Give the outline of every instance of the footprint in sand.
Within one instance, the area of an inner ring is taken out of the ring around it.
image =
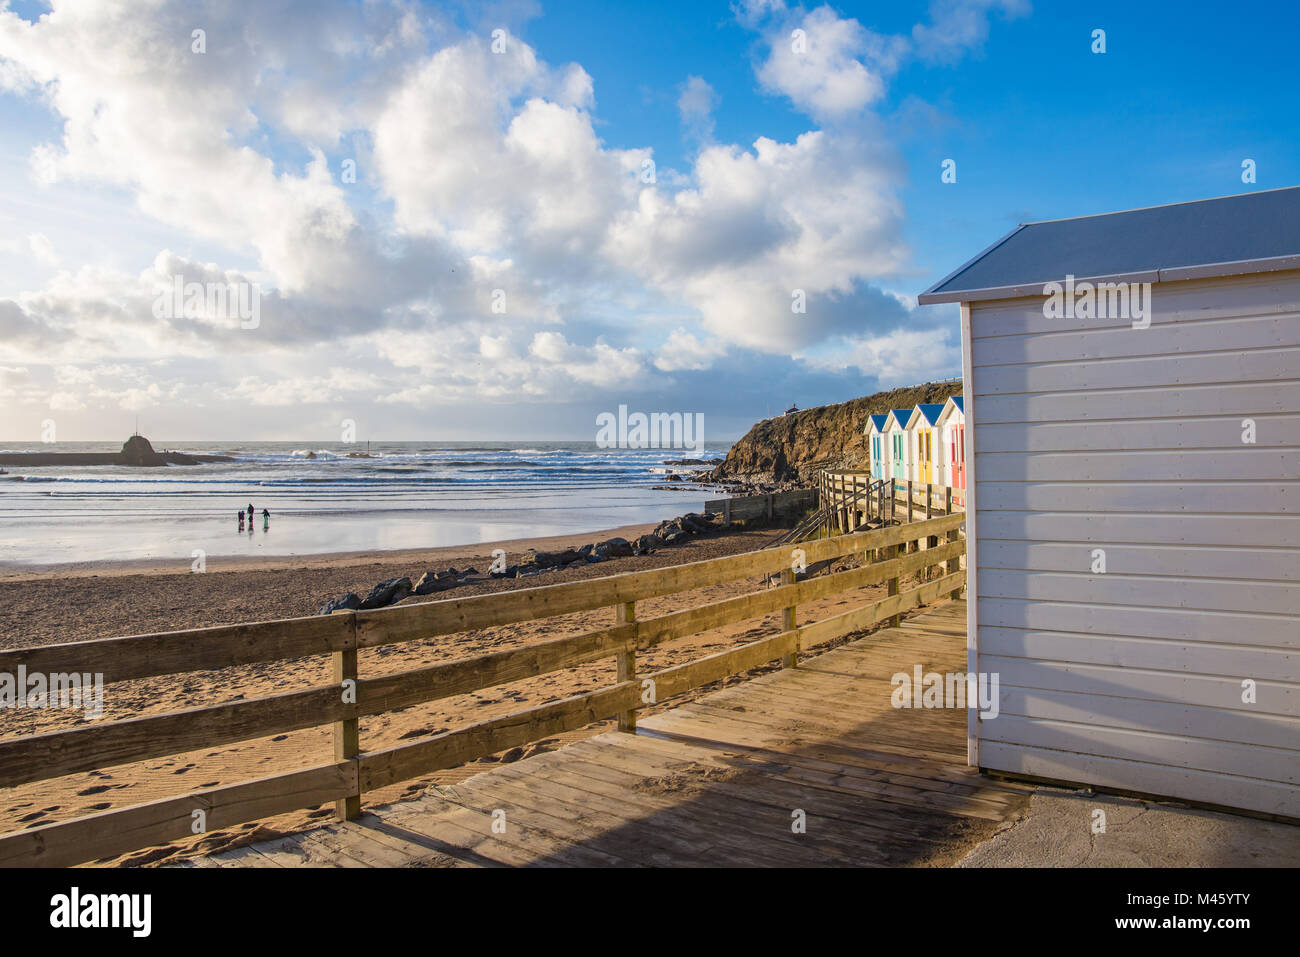
[[[426,728],[422,728],[409,731],[399,736],[398,740],[442,734],[448,730],[447,728],[440,728],[436,729]]]
[[[274,737],[270,740],[273,742],[277,742],[285,740],[288,738],[288,734],[283,734]]]
[[[110,801],[91,805],[88,806],[87,810],[97,811],[106,809],[112,806]]]
[[[186,773],[190,770],[196,766],[194,764],[190,764],[171,772],[175,775],[178,775]]]
[[[18,819],[20,823],[24,823],[36,820],[46,815],[44,811],[35,811]]]
[[[196,789],[211,788],[219,785],[221,781],[214,781],[212,782],[204,783],[196,786]]]
[[[95,785],[80,791],[76,792],[77,796],[89,796],[101,793],[111,789],[112,785]]]

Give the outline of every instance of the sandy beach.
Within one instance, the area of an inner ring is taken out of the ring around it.
[[[364,594],[378,580],[453,566],[487,568],[493,548],[504,548],[512,558],[530,546],[544,551],[620,535],[629,539],[651,527],[631,526],[601,532],[410,552],[336,554],[302,559],[212,562],[204,575],[132,563],[104,563],[52,573],[32,571],[0,579],[0,645],[6,648],[313,614],[326,599],[350,590]],[[0,831],[28,827],[328,760],[332,752],[331,728],[327,726],[9,788],[0,801]],[[126,682],[105,688],[105,719],[120,719],[201,706],[328,683],[329,660],[319,657]],[[614,662],[610,660],[361,720],[362,747],[371,749],[486,719],[613,682]],[[613,623],[613,609],[603,609],[362,651],[360,673],[374,676],[574,634]],[[761,548],[780,531],[767,529],[708,534],[647,555],[552,572],[536,578],[495,580],[461,587],[436,597],[462,597],[697,561]],[[332,806],[292,813],[162,848],[139,851],[114,860],[115,864],[156,864],[302,828],[333,814]],[[677,664],[774,632],[780,616],[771,615],[671,642],[640,655],[637,663],[648,671]],[[647,618],[754,590],[762,584],[750,579],[638,603],[639,616]],[[13,710],[0,713],[0,733],[10,736],[73,727],[86,719],[68,711]],[[363,796],[363,807],[410,797],[431,785],[457,782],[501,758],[497,756]],[[848,609],[884,594],[881,585],[801,606],[801,621]],[[525,748],[524,757],[609,729],[606,722]]]

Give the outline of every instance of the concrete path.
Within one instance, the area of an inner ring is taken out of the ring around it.
[[[1034,793],[1026,812],[1019,820],[1008,823],[957,863],[960,867],[1300,867],[1300,826],[1190,808],[1173,803],[1157,803],[1077,791],[1041,788]],[[1103,822],[1096,812],[1104,813],[1104,832],[1093,833]]]

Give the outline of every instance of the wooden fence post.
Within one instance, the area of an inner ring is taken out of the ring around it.
[[[933,516],[933,488],[932,483],[926,483],[925,521],[929,521]],[[938,541],[937,536],[928,536],[925,543],[926,550],[937,547]],[[925,580],[929,581],[938,569],[937,565],[931,566],[927,565],[925,571]]]
[[[359,754],[359,718],[350,718],[333,724],[334,759],[338,762],[354,760]],[[333,677],[342,694],[342,683],[351,679],[354,693],[358,674],[358,650],[355,647],[333,652]],[[360,793],[336,800],[336,816],[340,821],[356,820],[360,815]]]
[[[794,631],[797,627],[796,612],[798,606],[792,605],[783,609],[782,627],[785,632]],[[793,668],[797,667],[798,648],[782,658],[782,668]],[[782,573],[781,580],[783,585],[795,585],[796,577],[793,568],[787,568]]]
[[[847,517],[845,505],[845,499],[844,478],[843,474],[836,475],[837,489],[837,523],[838,531],[842,534],[847,532]]]
[[[962,560],[959,556],[949,560],[945,564],[945,573],[950,574],[959,570],[962,566]],[[948,486],[945,496],[945,507],[947,514],[952,514],[952,488]],[[958,529],[951,529],[947,535],[947,541],[952,542],[958,541],[959,536]],[[950,598],[956,600],[960,598],[962,588],[959,588],[950,593]],[[968,515],[967,521],[971,520]]]
[[[906,485],[906,511],[904,522],[910,524],[913,520],[913,480],[908,479]],[[911,553],[918,550],[918,543],[915,539],[906,543],[902,553]]]
[[[616,657],[617,667],[617,681],[620,683],[633,680],[636,674],[636,648],[634,643],[627,651],[619,653]],[[618,604],[616,617],[619,624],[632,623],[636,621],[635,601]],[[636,733],[636,709],[618,713],[618,731]]]
[[[900,591],[900,576],[895,576],[887,580],[887,596],[897,596]],[[883,550],[887,560],[901,556],[905,550],[905,543],[897,546],[888,547]],[[889,618],[888,623],[889,627],[898,627],[901,623],[901,614]]]

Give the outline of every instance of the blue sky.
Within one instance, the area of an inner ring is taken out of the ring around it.
[[[48,418],[68,440],[114,437],[140,416],[142,431],[163,438],[330,438],[343,418],[358,421],[361,438],[591,438],[596,414],[624,404],[647,411],[703,412],[708,436],[727,439],[793,401],[805,407],[960,372],[955,306],[915,307],[914,296],[1019,223],[1298,184],[1295,5],[1066,4],[1005,0],[803,6],[779,3],[266,3],[239,17],[219,3],[152,4],[59,3],[0,4],[0,401],[7,440],[36,439]],[[179,276],[186,281],[259,283],[264,308],[255,330],[215,314],[157,317],[155,290]],[[956,162],[957,182],[940,182],[943,160]],[[1241,162],[1255,160],[1257,182],[1242,183]],[[1093,30],[1105,30],[1106,53],[1091,52]],[[794,289],[806,294],[807,312],[790,311]],[[490,49],[494,29],[505,30],[501,56]],[[344,180],[344,161],[357,163],[356,183]],[[656,181],[637,179],[652,158]],[[510,306],[491,311],[497,289]],[[207,49],[191,49],[199,27]]]

